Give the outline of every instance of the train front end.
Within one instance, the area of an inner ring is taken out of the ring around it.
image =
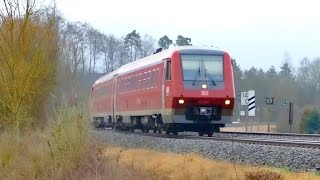
[[[185,49],[174,52],[166,68],[172,71],[170,81],[167,80],[165,85],[167,118],[172,124],[172,126],[180,131],[192,131],[199,132],[199,135],[206,134],[211,136],[213,132],[218,132],[220,127],[224,127],[226,123],[230,123],[232,119],[235,96],[233,73],[231,60],[229,54],[223,51],[208,49]]]

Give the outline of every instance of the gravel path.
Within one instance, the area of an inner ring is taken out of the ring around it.
[[[238,163],[254,165],[263,165],[272,166],[280,168],[285,168],[294,171],[309,171],[316,172],[319,167],[320,169],[320,149],[290,147],[253,144],[207,140],[176,139],[170,138],[164,138],[145,136],[123,132],[119,132],[111,130],[92,130],[93,137],[99,142],[118,145],[133,148],[144,148],[169,152],[184,153],[198,153],[207,157],[221,160],[234,161]]]

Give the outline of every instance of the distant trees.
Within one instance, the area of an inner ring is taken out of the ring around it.
[[[170,39],[169,39],[167,35],[165,35],[158,40],[158,44],[161,48],[166,49],[170,48],[168,47],[174,42]]]
[[[141,42],[141,57],[145,57],[151,55],[155,50],[155,42],[156,40],[151,36],[146,34],[142,37]]]
[[[246,91],[250,89],[256,89],[256,108],[257,119],[264,121],[270,118],[278,124],[278,130],[284,132],[288,132],[289,128],[288,121],[288,104],[282,103],[285,101],[294,102],[295,106],[294,115],[294,129],[297,133],[300,125],[305,123],[300,121],[302,114],[299,110],[311,105],[316,108],[320,109],[320,58],[316,58],[312,61],[307,58],[301,60],[300,64],[295,74],[292,66],[290,66],[290,62],[287,55],[284,62],[280,68],[278,73],[273,65],[266,71],[253,67],[248,70],[242,70],[235,60],[233,60],[233,69],[237,96],[242,91]],[[274,97],[274,105],[268,107],[265,103],[265,97]],[[236,102],[236,107],[239,106],[239,101]]]
[[[136,30],[133,30],[131,33],[127,34],[125,38],[124,39],[124,43],[125,47],[129,49],[130,53],[130,60],[131,62],[136,60],[138,52],[141,51],[141,46],[142,48],[141,41],[139,33],[136,32]]]
[[[188,46],[192,45],[191,42],[191,38],[185,37],[181,36],[183,35],[179,35],[177,36],[176,45],[179,46]]]
[[[279,68],[281,69],[279,74],[280,76],[281,77],[287,79],[293,79],[292,68],[289,64],[290,63],[286,62]]]
[[[236,90],[240,90],[237,88],[241,88],[240,87],[241,78],[243,77],[243,73],[242,72],[239,63],[238,65],[235,59],[232,59],[233,70],[234,76],[235,86]]]
[[[115,67],[116,55],[118,50],[121,43],[114,35],[107,35],[103,34],[102,37],[103,38],[102,41],[103,45],[102,46],[103,59],[104,63],[104,72],[109,72],[113,71]]]
[[[174,45],[177,46],[188,46],[192,45],[191,42],[191,38],[185,37],[181,35],[178,35]],[[168,47],[174,42],[166,35],[165,35],[158,40],[158,44],[161,48],[166,49],[170,48]]]
[[[87,42],[89,49],[89,73],[95,71],[96,64],[102,52],[103,44],[102,40],[103,40],[102,36],[103,36],[99,31],[91,27],[89,27],[86,32],[86,36]]]
[[[71,72],[76,74],[79,73],[109,72],[124,64],[152,54],[155,49],[155,41],[152,36],[145,34],[141,37],[139,33],[135,30],[129,33],[124,37],[118,38],[111,34],[110,35],[102,33],[87,24],[79,22],[66,22],[62,20],[60,23],[60,33],[61,47],[61,58],[69,67]]]

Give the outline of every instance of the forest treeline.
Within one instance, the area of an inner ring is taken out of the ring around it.
[[[87,98],[91,83],[104,73],[108,73],[124,64],[131,62],[154,53],[156,48],[160,47],[167,49],[172,46],[192,45],[191,38],[179,34],[174,40],[165,35],[157,39],[147,34],[142,35],[134,29],[121,37],[116,37],[112,32],[108,33],[102,32],[86,23],[78,22],[67,22],[56,10],[44,9],[31,14],[26,18],[20,18],[24,12],[16,14],[12,11],[2,15],[1,24],[1,48],[1,86],[0,95],[0,105],[3,117],[11,113],[13,119],[19,116],[31,117],[35,116],[42,117],[40,109],[37,113],[25,111],[21,114],[17,114],[18,109],[44,108],[43,103],[48,104],[48,98],[52,104],[67,103],[70,98],[74,96]],[[301,119],[299,116],[305,108],[319,107],[320,103],[320,57],[306,57],[300,60],[299,66],[294,68],[290,65],[291,60],[288,53],[280,61],[284,62],[278,72],[273,65],[266,70],[254,68],[248,69],[241,69],[241,64],[237,63],[236,59],[233,59],[235,83],[237,96],[243,91],[251,89],[256,90],[257,120],[266,121],[270,119],[274,121],[288,121],[285,117],[288,105],[283,102],[293,102],[297,119]],[[266,106],[265,97],[274,97],[275,103],[271,106]],[[239,98],[236,99],[235,118],[239,116]],[[9,119],[5,118],[4,124],[9,123]],[[13,101],[9,98],[18,99]]]
[[[304,112],[314,111],[312,110],[318,111],[320,106],[320,58],[318,57],[311,59],[306,57],[300,60],[299,66],[295,68],[290,64],[291,60],[289,54],[284,55],[283,63],[278,72],[274,66],[269,67],[266,71],[253,67],[248,70],[241,69],[239,64],[237,64],[236,60],[233,60],[233,66],[237,99],[238,99],[235,109],[235,117],[240,118],[239,109],[244,110],[246,107],[240,107],[240,93],[249,90],[255,90],[256,104],[256,114],[255,121],[269,121],[276,122],[278,126],[278,130],[282,132],[289,132],[289,125],[288,121],[289,115],[289,103],[292,102],[294,106],[293,130],[297,132],[303,132],[305,128],[301,122],[303,114],[308,115]],[[274,100],[272,105],[267,105],[266,100],[267,97],[272,98]]]
[[[236,59],[233,60],[237,100],[235,111],[235,119],[239,118],[240,100],[240,92],[252,89],[256,91],[256,98],[257,116],[255,119],[261,121],[267,121],[271,119],[271,121],[278,122],[284,131],[288,130],[287,121],[288,107],[290,102],[294,103],[296,130],[298,131],[302,112],[307,108],[319,107],[320,103],[320,57],[306,57],[301,59],[298,67],[293,67],[291,64],[292,59],[288,53],[284,53],[284,58],[278,60],[283,62],[281,67],[271,66],[265,70],[254,67],[247,69],[242,69],[240,64],[237,63]],[[175,41],[164,35],[160,38],[156,39],[147,34],[141,35],[138,31],[134,30],[121,37],[117,37],[110,32],[110,34],[103,33],[88,24],[77,22],[71,22],[61,21],[60,29],[63,41],[67,48],[64,48],[66,57],[62,58],[69,64],[73,72],[85,72],[91,74],[97,72],[107,73],[115,69],[124,64],[152,54],[158,46],[166,50],[171,46],[192,45],[191,38],[178,35]],[[266,105],[265,101],[267,96],[274,98],[274,105]]]

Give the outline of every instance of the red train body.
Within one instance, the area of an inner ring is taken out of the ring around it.
[[[230,122],[232,117],[235,97],[234,83],[232,65],[230,57],[228,53],[208,48],[200,48],[189,46],[166,50],[125,65],[114,71],[102,77],[95,82],[92,88],[90,105],[92,120],[96,126],[111,126],[118,129],[127,130],[141,129],[146,132],[152,130],[155,132],[163,132],[177,134],[182,131],[192,131],[199,132],[199,135],[207,134],[211,137],[213,132],[219,131],[219,128]]]

